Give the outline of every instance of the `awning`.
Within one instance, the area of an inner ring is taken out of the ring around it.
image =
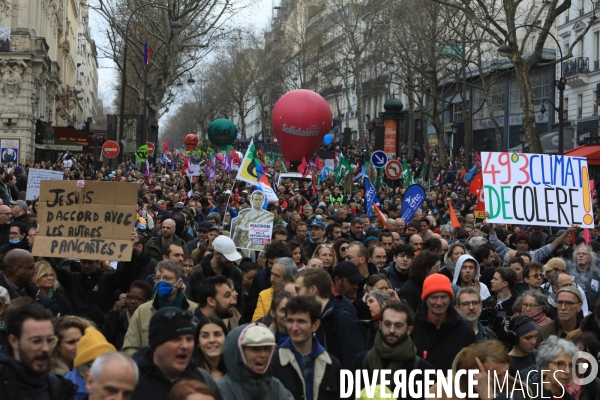
[[[63,151],[63,152],[67,150],[75,152],[83,152],[83,145],[78,145],[73,142],[64,140],[59,140],[55,139],[50,143],[36,144],[35,148],[37,149],[46,150]]]
[[[73,127],[54,127],[54,136],[59,140],[72,142],[72,144],[84,146],[91,147],[95,145],[93,138],[89,137],[82,132]]]
[[[583,157],[587,159],[589,165],[600,165],[600,146],[596,145],[594,146],[582,145],[574,149],[564,152],[565,157],[566,156]]]

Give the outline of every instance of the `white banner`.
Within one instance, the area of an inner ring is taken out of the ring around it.
[[[32,200],[37,199],[40,195],[40,182],[43,180],[63,180],[64,177],[63,172],[43,169],[38,169],[30,168],[28,178],[26,194],[26,200]]]
[[[481,157],[486,210],[490,215],[487,222],[496,223],[570,227],[572,223],[587,228],[594,228],[594,222],[590,185],[589,172],[586,158],[555,155],[512,153],[498,153],[482,152]]]

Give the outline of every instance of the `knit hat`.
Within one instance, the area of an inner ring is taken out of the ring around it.
[[[454,294],[451,283],[449,278],[442,274],[437,273],[433,273],[426,278],[423,284],[423,288],[421,298],[424,302],[428,296],[434,293],[439,292],[444,292],[449,294],[451,300],[455,299],[454,298]]]
[[[529,235],[526,231],[522,231],[518,233],[515,239],[515,243],[516,243],[520,240],[525,240],[529,245],[530,241],[530,237]]]
[[[420,223],[414,220],[409,222],[407,228],[410,227],[412,227],[415,228],[419,233],[421,229]]]
[[[163,307],[156,311],[153,315],[150,321],[149,332],[149,346],[152,350],[164,343],[176,337],[189,334],[194,335],[195,331],[195,326],[192,320],[193,314],[188,310],[182,310],[176,307]]]
[[[512,331],[517,335],[517,340],[526,334],[537,330],[537,327],[535,323],[532,318],[527,316],[521,315],[515,319],[513,323],[513,327]]]
[[[14,171],[14,174],[15,176],[24,174],[24,170],[22,166],[17,166]]]
[[[96,358],[105,353],[116,351],[116,348],[108,342],[102,333],[93,327],[87,327],[85,333],[81,338],[78,344],[76,355],[74,362],[74,369],[81,365],[87,364],[93,362]]]
[[[584,301],[583,300],[582,296],[578,288],[573,286],[568,286],[561,288],[557,293],[557,297],[562,292],[567,292],[572,294],[577,297],[578,301],[580,302]]]

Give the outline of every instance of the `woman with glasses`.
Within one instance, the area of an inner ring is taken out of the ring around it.
[[[195,336],[195,349],[192,358],[198,367],[204,369],[209,372],[215,381],[221,379],[227,372],[224,361],[222,356],[224,343],[228,332],[224,322],[219,318],[215,316],[203,317],[198,323]]]
[[[62,294],[58,293],[60,285],[50,263],[42,259],[35,263],[33,281],[41,293],[55,302],[59,311],[59,315],[70,315],[74,314],[73,310],[68,301]]]
[[[346,252],[351,241],[345,238],[340,238],[335,241],[335,242],[333,246],[336,256],[338,260],[344,260],[345,258]]]
[[[79,341],[84,334],[86,328],[93,325],[88,320],[72,315],[61,317],[54,320],[54,332],[58,340],[51,355],[51,372],[57,375],[64,376],[72,370],[74,361],[77,354],[77,349]]]
[[[312,256],[314,258],[319,258],[323,263],[323,268],[331,274],[334,267],[337,265],[338,261],[334,252],[332,244],[319,244],[316,248]]]
[[[455,242],[449,247],[448,251],[444,257],[444,266],[440,269],[440,273],[444,274],[451,280],[453,280],[455,271],[456,264],[458,260],[462,255],[467,254],[467,250],[464,244],[459,242]]]
[[[129,288],[129,293],[122,295],[120,299],[116,302],[111,310],[106,316],[102,331],[108,342],[112,344],[119,350],[122,348],[124,340],[131,318],[138,307],[150,300],[152,297],[152,288],[147,282],[141,281],[133,281]]]
[[[567,389],[572,377],[573,359],[574,354],[578,352],[579,348],[574,344],[564,339],[559,338],[556,336],[551,336],[542,343],[537,350],[536,360],[538,368],[541,372],[540,379],[537,383],[538,387],[542,387],[542,395],[538,398],[553,398],[567,400],[574,400],[575,398]]]
[[[551,310],[545,295],[537,291],[525,291],[522,295],[517,298],[513,306],[514,313],[512,318],[515,319],[521,315],[524,315],[532,318],[538,328],[552,321],[547,315]]]

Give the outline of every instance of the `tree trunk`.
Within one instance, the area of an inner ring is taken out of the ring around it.
[[[529,73],[529,69],[522,66],[518,61],[514,60],[515,71],[521,90],[521,95],[523,106],[523,111],[522,128],[526,136],[529,147],[531,153],[543,154],[543,150],[537,128],[535,117],[535,112],[533,102],[533,95],[531,87],[531,83]]]
[[[408,118],[407,147],[407,158],[410,159],[414,156],[413,149],[415,141],[415,125],[414,118],[415,102],[413,97],[414,93],[413,89],[414,90],[412,82],[412,75],[407,75],[408,87],[407,95],[408,99]],[[423,122],[423,113],[422,115],[421,120],[423,128],[425,125]]]
[[[363,100],[363,94],[361,74],[360,68],[357,72],[355,68],[355,83],[357,100],[356,111],[356,116],[358,123],[359,143],[362,148],[366,148],[365,134],[364,129],[364,125],[362,116],[363,114],[362,106]],[[357,64],[361,62],[357,56]]]

